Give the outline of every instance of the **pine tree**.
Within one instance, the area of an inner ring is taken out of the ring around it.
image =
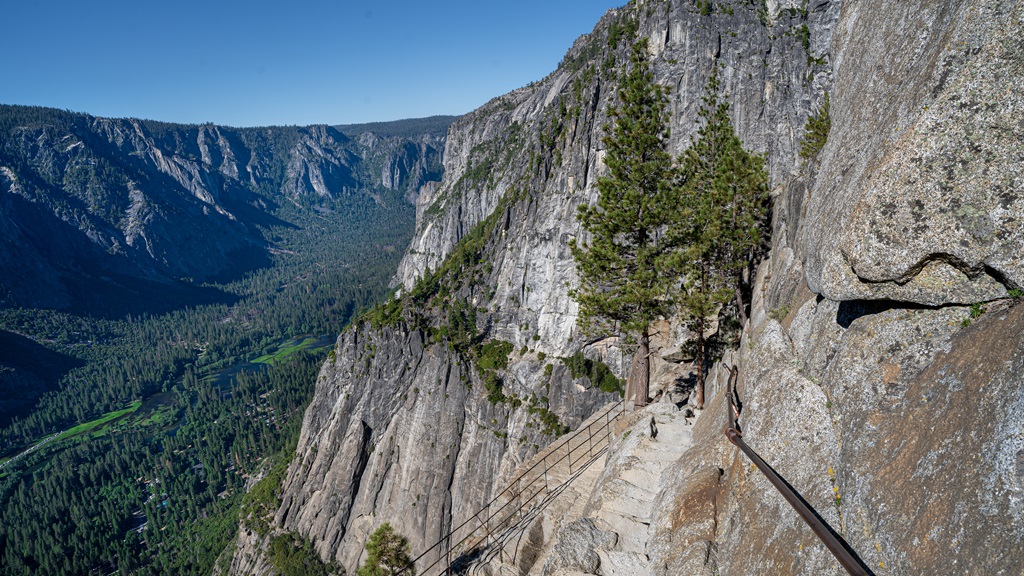
[[[404,569],[403,575],[415,576],[415,569],[412,562],[410,545],[405,537],[396,532],[390,524],[385,522],[374,531],[365,545],[368,555],[367,559],[363,566],[358,569],[357,576],[393,576]]]
[[[804,139],[801,145],[800,156],[806,159],[811,159],[815,157],[825,145],[831,128],[830,111],[830,101],[829,94],[825,94],[823,104],[813,116],[809,117],[805,125],[805,134]]]
[[[669,251],[663,240],[664,227],[670,219],[667,198],[673,161],[665,148],[669,130],[666,124],[666,89],[654,83],[648,63],[646,38],[633,44],[630,67],[620,83],[617,106],[608,111],[613,120],[604,137],[608,175],[599,179],[597,185],[600,195],[597,206],[580,206],[578,218],[590,241],[570,244],[582,284],[573,294],[580,306],[580,324],[587,332],[619,333],[639,343],[627,382],[627,396],[639,406],[647,404],[650,372],[649,341],[652,323],[668,311],[670,303],[666,297],[671,283],[671,276],[660,273]]]
[[[668,242],[678,248],[674,259],[675,269],[683,276],[683,292],[680,302],[688,318],[689,327],[697,334],[697,408],[703,408],[706,341],[705,337],[710,318],[729,300],[735,299],[741,324],[747,323],[743,281],[748,274],[756,251],[760,245],[767,215],[768,181],[762,156],[750,154],[744,149],[731,124],[727,98],[721,97],[717,69],[710,79],[698,114],[703,123],[690,147],[680,158],[677,184],[679,208],[673,211],[678,217],[669,229]]]

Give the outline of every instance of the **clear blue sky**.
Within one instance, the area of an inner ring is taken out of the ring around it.
[[[4,2],[0,49],[5,56],[0,72],[0,103],[49,106],[111,117],[136,117],[187,123],[211,122],[236,126],[327,123],[336,124],[465,113],[502,94],[551,73],[577,36],[591,31],[602,14],[626,0],[583,0],[435,1],[381,0],[377,2],[292,0],[198,1],[21,0]]]

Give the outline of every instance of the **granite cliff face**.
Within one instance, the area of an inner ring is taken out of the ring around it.
[[[595,178],[603,172],[601,131],[615,92],[613,69],[624,61],[630,18],[651,45],[657,81],[671,87],[673,152],[686,148],[706,79],[719,66],[738,134],[747,147],[766,154],[773,186],[773,245],[754,282],[750,322],[711,374],[708,406],[693,419],[671,401],[643,414],[670,420],[693,445],[645,481],[629,471],[651,448],[637,439],[614,446],[604,473],[579,495],[589,503],[573,517],[549,514],[529,530],[530,561],[505,566],[519,573],[584,574],[840,574],[839,566],[773,489],[725,439],[724,364],[739,364],[744,437],[844,536],[875,574],[1016,574],[1024,563],[1024,383],[1020,376],[1022,310],[1007,296],[1020,285],[1022,111],[1024,2],[992,0],[916,0],[911,2],[796,0],[789,2],[637,2],[611,12],[570,50],[560,68],[542,81],[494,100],[451,125],[445,155],[445,180],[417,198],[417,232],[398,274],[406,305],[398,322],[376,327],[368,323],[341,336],[335,358],[324,367],[285,486],[276,524],[311,539],[322,556],[354,570],[366,537],[379,522],[391,521],[420,551],[478,509],[550,437],[536,432],[528,406],[491,402],[473,356],[433,336],[451,317],[429,306],[409,315],[434,277],[456,278],[450,296],[477,309],[474,326],[486,341],[508,341],[514,350],[501,374],[508,389],[523,397],[543,392],[551,412],[573,426],[607,399],[556,362],[547,372],[545,358],[579,352],[603,360],[620,375],[630,356],[614,339],[590,341],[579,332],[569,291],[577,281],[567,241],[579,234],[575,206],[596,200]],[[655,389],[674,402],[689,365],[678,362],[679,335],[667,329],[658,343]],[[826,144],[814,159],[797,156],[806,123],[828,92],[833,125]],[[621,478],[636,481],[631,494],[649,503],[642,540],[604,512],[622,503]],[[236,552],[235,572],[244,573],[260,547],[249,544]],[[538,563],[536,550],[548,550],[550,562]]]
[[[1024,80],[1019,32],[1024,13],[1022,2],[844,2],[833,42],[832,132],[816,166],[786,188],[776,205],[775,243],[770,260],[762,266],[755,294],[759,301],[740,348],[746,436],[842,533],[877,574],[1013,574],[1024,564],[1021,486],[1024,470],[1021,412],[1019,307],[1002,298],[1018,287],[1022,176],[1021,85]],[[722,572],[840,573],[803,526],[766,525],[766,518],[792,518],[765,485],[732,456],[722,462],[728,512],[719,516],[719,565]]]
[[[832,61],[831,132],[822,153],[781,181],[775,205],[773,247],[756,280],[751,318],[737,350],[724,360],[740,367],[741,423],[746,440],[839,531],[875,574],[1018,574],[1023,564],[1021,508],[1024,449],[1021,439],[1020,307],[1005,297],[1020,273],[1005,245],[1020,235],[1021,145],[1019,88],[1022,78],[1019,30],[1024,8],[1020,2],[846,2],[841,6],[828,52]],[[723,373],[713,369],[711,401],[693,427],[693,447],[678,460],[672,476],[649,488],[657,503],[644,552],[655,574],[841,574],[845,573],[769,484],[721,435],[726,421]],[[590,497],[599,502],[616,498],[615,491],[596,484]],[[605,563],[592,573],[624,573]]]
[[[426,181],[440,179],[440,156],[448,119],[441,120],[417,135],[379,137],[370,132],[354,132],[351,138],[340,128],[326,126],[240,129],[208,125],[176,125],[130,119],[109,119],[48,109],[0,106],[0,233],[3,243],[0,252],[0,304],[91,311],[153,290],[178,295],[185,301],[204,298],[201,290],[189,286],[194,281],[229,278],[266,263],[274,240],[266,231],[275,224],[302,224],[280,213],[283,205],[305,206],[311,213],[318,199],[393,190],[405,193],[411,200]]]

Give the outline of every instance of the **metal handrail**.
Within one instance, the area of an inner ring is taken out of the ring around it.
[[[728,416],[729,425],[725,433],[728,439],[748,457],[808,525],[815,534],[851,576],[873,576],[873,574],[848,545],[810,506],[784,479],[753,450],[744,441],[737,422],[740,413],[738,408],[739,402],[736,390],[736,381],[738,377],[738,368],[734,365],[730,370],[727,393],[729,397]]]
[[[574,476],[571,467],[572,442],[586,432],[593,437],[595,425],[599,436],[611,427],[610,414],[623,404],[620,402],[606,410],[585,427],[580,429],[551,448],[545,456],[518,476],[481,511],[486,510],[506,493],[512,493],[508,502],[496,511],[492,513],[473,531],[449,549],[456,548],[471,541],[480,529],[486,528],[486,533],[466,547],[471,550],[477,547],[482,539],[485,544],[495,534],[500,532],[501,535],[515,528],[515,523],[502,529],[501,526],[512,519],[517,512],[522,516],[527,502],[531,501],[543,491],[548,490],[549,494],[558,492],[574,479],[585,467],[578,466]],[[532,479],[537,482],[543,477],[545,485],[513,509],[510,515],[498,521],[494,521],[502,512],[522,496],[523,491],[513,492],[515,487],[534,470],[542,465],[544,466],[543,476],[539,475]],[[570,466],[570,477],[552,490],[548,482],[547,471],[568,459]],[[567,449],[566,454],[552,461],[551,456],[558,453],[564,445]],[[440,563],[442,559],[440,558],[424,570],[429,570]],[[542,507],[547,503],[546,498],[537,506]],[[585,464],[587,466],[597,458],[593,458]],[[492,529],[495,524],[500,528]],[[582,442],[576,449],[582,448]],[[494,537],[495,543],[500,537]]]
[[[395,576],[405,574],[410,569],[415,569],[416,563],[448,542],[448,552],[423,569],[424,573],[440,564],[446,558],[450,559],[450,553],[470,540],[482,527],[488,527],[487,533],[483,536],[485,540],[490,537],[492,532],[489,527],[492,520],[524,493],[521,489],[517,494],[512,489],[529,474],[542,465],[545,487],[532,495],[525,501],[529,502],[545,489],[549,490],[546,472],[568,458],[569,460],[570,476],[564,484],[568,484],[573,479],[571,454],[572,450],[571,442],[586,431],[592,438],[594,426],[599,424],[598,435],[611,426],[610,414],[616,410],[624,407],[623,399],[601,412],[591,423],[569,435],[549,449],[546,455],[521,473],[483,507],[456,527],[450,530],[436,542],[425,550],[408,564],[397,572]],[[450,537],[464,528],[483,513],[490,511],[491,506],[496,504],[506,493],[510,494],[509,500],[494,512],[490,514],[466,536],[453,545],[450,544]],[[567,446],[567,453],[552,462],[548,462],[549,457],[558,452],[563,446]],[[595,460],[591,443],[589,450],[591,457],[585,465],[578,468],[578,473]],[[521,512],[525,507],[524,503],[512,512]],[[535,482],[540,479],[540,474],[534,478]],[[510,516],[498,524],[510,520]],[[576,448],[582,448],[582,443]]]
[[[501,553],[507,539],[518,530],[521,539],[523,531],[529,523],[533,521],[543,508],[557,497],[568,485],[585,471],[590,465],[598,460],[608,449],[610,445],[606,445],[600,448],[564,482],[549,491],[542,501],[526,512],[522,514],[519,520],[506,528],[499,534],[494,537],[494,541],[502,543],[497,550],[484,551],[485,556],[481,559],[474,559],[474,568],[472,573],[475,574],[479,571],[479,567],[488,563],[497,554]],[[543,488],[534,493],[533,497],[545,490]]]
[[[604,418],[605,422],[598,428],[598,434],[611,425],[608,417],[620,404],[612,406],[587,426],[579,430],[551,448],[546,456],[524,471],[512,481],[506,489],[501,492],[476,514],[455,529],[418,557],[417,561],[447,540],[456,531],[462,528],[472,520],[479,517],[480,513],[486,511],[506,494],[510,494],[509,500],[495,512],[490,513],[486,519],[475,529],[453,546],[449,546],[449,554],[453,548],[457,548],[473,539],[479,530],[486,527],[486,532],[482,538],[485,542],[501,529],[491,529],[494,524],[500,526],[511,520],[518,511],[522,516],[522,511],[526,506],[522,500],[519,506],[513,509],[512,514],[494,523],[494,519],[501,515],[503,511],[511,506],[522,497],[523,490],[515,491],[515,487],[535,469],[544,464],[544,471],[543,475],[545,486],[529,496],[524,502],[530,502],[539,494],[545,490],[550,490],[547,480],[547,471],[568,458],[571,465],[572,441],[581,436],[585,432],[592,436],[595,425],[600,424],[600,419]],[[551,455],[559,452],[563,446],[567,446],[567,454],[550,462]],[[429,570],[442,562],[443,558],[440,558],[424,569]],[[538,475],[532,481],[539,481],[542,476]],[[479,542],[471,544],[470,549],[475,548]],[[562,484],[571,482],[571,478]],[[577,448],[583,447],[581,443]]]

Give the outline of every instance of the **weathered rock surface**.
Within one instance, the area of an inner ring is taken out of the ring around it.
[[[788,183],[776,203],[774,247],[758,277],[751,320],[740,351],[744,438],[842,534],[875,574],[1018,574],[1023,563],[1020,512],[1021,445],[1018,406],[1024,383],[1014,370],[1020,358],[1019,308],[996,303],[978,320],[962,304],[998,298],[1016,286],[1021,267],[1005,255],[1022,231],[1015,215],[1020,176],[1020,138],[998,131],[1020,105],[1021,70],[1011,58],[1024,14],[1021,2],[844,2],[833,44],[832,130],[818,166]],[[705,463],[722,468],[713,568],[722,574],[841,574],[841,569],[775,492],[721,437],[725,405],[717,396],[695,430],[695,441],[718,453]],[[715,425],[703,435],[700,427],[709,416]]]
[[[426,342],[422,332],[403,325],[394,329],[348,331],[340,337],[336,359],[323,368],[314,398],[306,414],[295,461],[290,469],[276,523],[312,539],[321,555],[353,570],[363,554],[363,543],[375,527],[386,520],[409,538],[414,550],[424,550],[454,526],[462,524],[503,488],[494,481],[517,467],[551,437],[544,434],[531,410],[490,403],[484,383],[468,361],[444,344]],[[552,398],[550,408],[569,424],[576,424],[609,399],[605,393],[579,394],[571,378],[553,377],[548,383],[520,381],[509,371],[505,384],[507,391],[521,395],[543,394]]]
[[[846,5],[834,44],[835,86],[832,95],[833,132],[822,155],[821,168],[806,201],[807,273],[810,289],[834,300],[889,299],[932,305],[977,302],[1005,296],[1006,289],[1020,287],[1024,277],[1019,248],[1024,238],[1022,161],[1024,157],[1024,96],[1024,55],[1020,35],[1020,3],[1013,2],[948,1],[944,2],[863,2]]]
[[[616,535],[612,533],[597,521],[590,518],[582,518],[568,523],[564,518],[565,525],[558,530],[557,539],[559,546],[552,554],[546,565],[547,573],[570,572],[596,573],[601,567],[601,558],[597,550],[606,550],[616,545],[617,541]]]
[[[227,566],[226,574],[265,574],[271,572],[273,568],[267,558],[261,551],[268,545],[267,539],[262,537],[242,524],[236,536],[236,546],[225,551],[231,554],[230,562]],[[220,567],[219,561],[214,571],[215,576],[225,573]]]

